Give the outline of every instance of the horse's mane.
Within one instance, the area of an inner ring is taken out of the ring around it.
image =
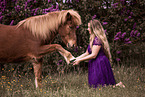
[[[44,15],[34,16],[21,21],[17,24],[17,28],[21,26],[30,30],[34,36],[39,37],[45,39],[48,37],[50,37],[50,33],[52,32],[56,32],[58,29],[58,28],[60,25],[65,23],[66,22],[66,18],[68,11],[72,17],[72,21],[75,25],[79,25],[81,24],[81,20],[80,15],[76,12],[78,11],[70,10],[62,10],[64,11],[60,11],[50,12]]]

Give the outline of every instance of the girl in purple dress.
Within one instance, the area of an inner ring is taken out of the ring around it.
[[[82,61],[89,61],[88,64],[88,83],[90,87],[94,87],[95,88],[99,86],[114,85],[116,85],[116,86],[122,84],[121,82],[118,84],[117,84],[116,83],[114,77],[111,67],[110,63],[112,60],[109,46],[108,41],[105,34],[104,30],[101,24],[98,20],[91,20],[88,24],[88,29],[90,36],[90,42],[87,49],[85,53],[77,57],[73,64],[73,65],[77,65]]]

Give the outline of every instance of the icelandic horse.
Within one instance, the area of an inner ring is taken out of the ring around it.
[[[32,62],[34,70],[35,78],[35,86],[41,88],[42,86],[41,80],[42,80],[41,76],[42,68],[42,62],[43,56],[47,54],[52,52],[57,51],[64,57],[68,65],[71,59],[72,61],[74,58],[70,52],[64,49],[61,45],[57,44],[50,44],[58,33],[61,37],[61,38],[66,45],[67,47],[71,47],[76,46],[76,26],[80,25],[81,23],[81,18],[77,11],[71,10],[72,9],[68,10],[58,11],[48,13],[43,15],[35,16],[27,18],[21,21],[16,25],[13,26],[0,24],[0,63],[16,63],[28,61]]]

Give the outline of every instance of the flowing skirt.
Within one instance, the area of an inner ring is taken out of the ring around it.
[[[97,58],[95,59],[90,60],[88,64],[88,83],[90,87],[92,87],[96,88],[101,85],[102,86],[108,85],[112,85],[116,84],[115,81],[112,69],[111,68],[110,62],[109,62],[108,58],[104,55],[102,56],[97,56]]]

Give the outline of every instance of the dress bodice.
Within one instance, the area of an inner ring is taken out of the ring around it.
[[[99,52],[97,56],[101,56],[105,55],[102,45],[102,43],[96,36],[93,42],[93,45],[101,45],[101,50],[100,48]],[[88,51],[90,55],[92,52],[90,45],[88,45]]]

